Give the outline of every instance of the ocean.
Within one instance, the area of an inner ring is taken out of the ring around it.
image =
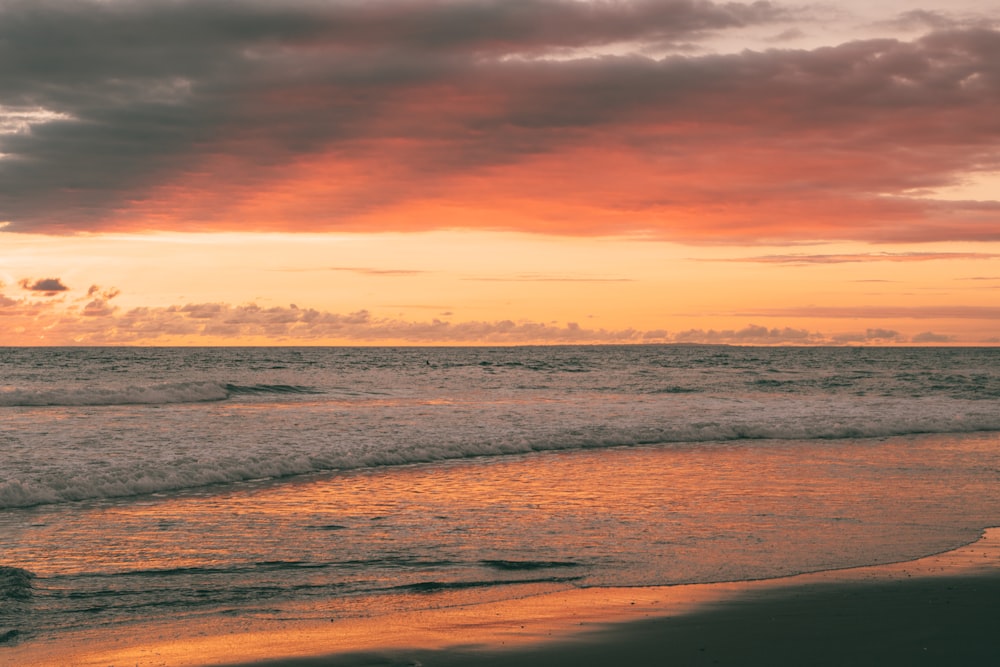
[[[124,633],[160,618],[273,621],[357,617],[518,597],[573,587],[641,586],[757,579],[917,558],[971,542],[988,526],[1000,525],[1000,348],[765,348],[710,346],[563,346],[486,348],[7,348],[0,351],[0,658],[5,648],[90,633]]]

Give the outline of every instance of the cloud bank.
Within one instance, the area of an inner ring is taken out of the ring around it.
[[[0,0],[0,218],[6,231],[64,234],[115,230],[402,231],[461,227],[581,235],[635,234],[690,243],[855,239],[873,242],[990,241],[1000,240],[1000,201],[943,201],[916,195],[958,183],[967,174],[1000,170],[1000,33],[989,25],[957,24],[938,15],[906,15],[901,20],[926,25],[932,32],[911,41],[876,39],[817,49],[705,54],[689,48],[711,35],[755,26],[786,30],[801,17],[778,3],[693,0],[572,1],[568,0],[377,0],[370,2],[171,0]]]
[[[48,299],[7,297],[0,292],[0,345],[212,345],[407,344],[411,345],[470,344],[629,344],[652,343],[761,345],[895,344],[911,341],[898,331],[875,327],[856,333],[830,335],[791,327],[769,327],[751,324],[739,329],[694,329],[682,331],[588,328],[572,322],[558,324],[527,321],[453,321],[435,318],[429,321],[411,321],[375,315],[366,310],[344,314],[294,306],[264,307],[255,304],[199,303],[161,307],[119,308],[111,303],[120,291],[92,286],[87,295],[65,303]],[[924,332],[912,338],[915,343],[955,342],[954,336]],[[994,316],[991,311],[979,316]]]

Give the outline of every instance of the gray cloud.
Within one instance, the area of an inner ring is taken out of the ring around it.
[[[742,344],[748,345],[757,344],[813,344],[827,342],[826,338],[820,334],[801,329],[785,328],[770,328],[758,325],[750,325],[739,330],[710,330],[694,329],[677,333],[673,338],[673,342],[686,343],[713,343]]]
[[[947,29],[956,27],[962,23],[959,19],[940,12],[917,9],[900,13],[893,20],[879,22],[875,26],[906,30],[915,29]]]
[[[916,9],[902,12],[892,19],[876,22],[873,27],[907,31],[960,29],[971,28],[991,28],[997,25],[997,18],[986,14],[971,12],[939,11],[920,9]]]
[[[905,337],[897,331],[893,330],[877,328],[870,328],[862,332],[847,333],[837,334],[832,336],[832,340],[837,343],[896,343],[905,341]]]
[[[692,330],[671,334],[664,330],[642,331],[629,328],[616,330],[586,328],[572,321],[563,325],[513,320],[453,322],[439,319],[417,322],[375,316],[366,310],[341,314],[296,307],[261,307],[255,304],[237,306],[221,303],[192,304],[157,308],[137,308],[122,312],[101,300],[88,303],[75,318],[23,301],[6,300],[0,303],[4,315],[24,315],[52,341],[101,345],[106,344],[150,343],[172,336],[198,337],[207,341],[246,340],[261,337],[276,343],[340,340],[365,342],[402,341],[413,343],[480,343],[503,344],[544,343],[625,343],[804,344],[830,342],[819,334],[790,328],[778,329],[751,325],[739,330]],[[46,314],[50,319],[39,325],[38,318]]]
[[[939,334],[928,331],[929,332],[922,332],[912,337],[912,342],[917,343],[944,343],[951,342],[955,339],[951,336],[942,334]]]
[[[88,301],[80,313],[86,317],[104,317],[112,314],[117,311],[117,307],[110,304],[111,300],[120,295],[120,290],[116,288],[111,288],[104,290],[98,285],[91,285],[87,293],[87,299],[93,299]]]
[[[114,306],[110,305],[107,301],[100,299],[95,299],[85,305],[82,311],[82,315],[89,317],[104,317],[112,314],[118,309]]]
[[[689,40],[704,31],[777,20],[784,12],[766,2],[717,4],[691,0],[580,3],[567,0],[487,0],[483,2],[393,1],[339,4],[153,0],[113,2],[49,0],[8,0],[0,4],[0,111],[29,127],[32,115],[49,120],[0,138],[0,220],[12,220],[11,230],[66,231],[116,225],[114,213],[124,199],[142,200],[162,179],[198,173],[200,157],[226,150],[242,168],[241,187],[251,189],[255,180],[274,176],[259,170],[341,142],[348,155],[356,138],[381,137],[385,127],[371,128],[416,87],[436,85],[451,87],[481,78],[479,62],[466,52],[504,54],[683,36]],[[390,189],[374,183],[374,191],[342,197],[333,218],[368,208]],[[489,153],[485,148],[468,147],[458,152]],[[391,124],[407,131],[401,117]]]
[[[413,200],[479,203],[483,193],[464,191],[466,177],[552,155],[572,166],[574,149],[596,146],[656,165],[645,188],[589,188],[570,175],[541,185],[528,172],[496,185],[498,199],[546,202],[571,200],[609,213],[612,222],[534,221],[529,231],[600,234],[641,231],[684,241],[815,237],[877,240],[1000,239],[998,202],[933,202],[895,194],[952,184],[967,169],[996,169],[1000,132],[992,113],[1000,96],[1000,33],[986,28],[944,29],[911,42],[872,40],[823,49],[655,58],[640,55],[583,57],[564,50],[630,43],[638,54],[652,44],[752,25],[782,25],[791,15],[776,4],[683,0],[579,3],[568,0],[401,1],[331,3],[195,0],[0,0],[0,128],[0,221],[11,221],[5,230],[59,233],[141,227],[197,230],[226,228],[230,205],[248,201],[302,163],[332,157],[357,167],[354,180],[334,177],[265,221],[241,219],[242,229],[365,229],[370,213]],[[680,229],[671,222],[674,210],[712,209],[724,201],[740,202],[731,218]],[[730,172],[686,186],[670,179],[723,163]],[[454,222],[410,222],[401,216],[392,224],[403,230]],[[782,219],[747,202],[780,202]]]
[[[67,291],[69,288],[62,283],[61,279],[57,278],[46,278],[37,280],[24,279],[19,283],[23,289],[36,292],[41,292],[50,296],[60,292]]]
[[[83,315],[99,315],[105,318],[104,327],[94,327],[92,321],[81,324],[65,319],[61,322],[75,338],[93,344],[123,343],[154,340],[167,336],[196,336],[208,339],[248,339],[262,336],[278,343],[285,341],[320,341],[328,339],[371,342],[401,340],[414,343],[435,342],[516,344],[534,342],[634,342],[642,339],[641,331],[629,330],[586,329],[572,322],[562,326],[532,322],[496,321],[451,322],[435,318],[427,323],[376,317],[366,310],[345,314],[331,313],[308,308],[262,307],[252,304],[240,306],[216,303],[161,308],[140,308],[118,313],[111,310],[101,313],[84,311]],[[57,326],[48,337],[60,334]]]
[[[897,344],[906,342],[906,336],[892,329],[872,327],[862,332],[831,335],[792,327],[768,327],[752,324],[739,329],[691,329],[682,331],[590,328],[571,321],[563,324],[513,320],[453,322],[439,317],[425,322],[378,316],[367,310],[343,314],[295,306],[266,308],[255,304],[206,303],[124,309],[109,304],[119,292],[114,289],[98,292],[83,307],[49,299],[12,298],[0,293],[0,317],[4,323],[2,344],[23,344],[25,339],[58,345],[73,344],[104,345],[173,343],[180,336],[188,343],[202,341],[206,344],[257,341],[273,344],[326,344],[332,341],[362,343],[395,342],[414,344],[523,344],[556,343],[574,344],[643,343],[767,345]],[[953,337],[924,331],[911,340],[917,343],[955,342]]]
[[[806,35],[803,31],[797,28],[789,28],[771,37],[767,41],[775,43],[787,42],[805,37]]]

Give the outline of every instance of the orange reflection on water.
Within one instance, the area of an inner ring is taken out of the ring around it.
[[[119,571],[281,561],[336,563],[396,558],[475,564],[495,559],[573,562],[592,584],[638,584],[735,579],[777,575],[875,561],[898,560],[953,546],[976,534],[1000,504],[1000,491],[989,471],[1000,465],[1000,455],[990,437],[927,437],[883,441],[833,441],[806,449],[795,441],[622,448],[485,458],[314,475],[282,481],[266,481],[129,502],[109,501],[35,512],[70,512],[73,521],[49,521],[22,534],[12,556],[45,572]]]
[[[577,639],[596,641],[585,634],[603,630],[607,642],[609,624],[686,614],[709,604],[731,601],[738,597],[750,601],[775,589],[903,579],[918,576],[995,575],[1000,569],[1000,529],[990,529],[978,541],[955,550],[906,563],[816,573],[774,580],[639,588],[599,588],[571,590],[476,605],[462,605],[370,617],[283,625],[279,628],[269,623],[220,621],[199,624],[162,622],[153,626],[159,635],[131,641],[103,636],[45,646],[29,656],[36,667],[52,667],[70,664],[87,667],[121,664],[190,666],[311,657],[324,665],[347,653],[377,651],[375,659],[397,650],[404,654],[426,649],[497,650],[539,643]],[[659,649],[665,657],[672,647],[661,642]],[[13,658],[29,654],[15,648]]]
[[[244,640],[230,633],[251,627],[267,636],[264,646],[303,646],[313,632],[334,647],[385,640],[383,618],[399,618],[398,640],[411,641],[402,627],[424,628],[421,613],[437,610],[427,632],[451,636],[442,627],[485,625],[485,634],[508,632],[483,613],[497,613],[507,619],[546,615],[504,600],[558,591],[550,610],[569,624],[579,609],[595,603],[592,594],[566,590],[581,586],[626,586],[758,579],[862,564],[898,561],[950,548],[971,539],[1000,513],[1000,449],[990,434],[803,443],[774,441],[692,444],[542,453],[329,473],[206,489],[170,496],[66,505],[23,511],[31,520],[4,553],[6,565],[27,567],[38,573],[38,588],[77,585],[82,599],[106,590],[143,603],[106,611],[107,628],[159,623],[159,609],[170,609],[171,651],[211,650],[192,637],[202,631],[220,636],[218,646]],[[133,643],[132,632],[104,629],[87,641]],[[199,600],[176,604],[176,588],[198,592]],[[328,623],[337,618],[338,638],[309,624]],[[303,634],[288,639],[284,625],[301,626]],[[592,618],[607,618],[610,612],[597,603]]]

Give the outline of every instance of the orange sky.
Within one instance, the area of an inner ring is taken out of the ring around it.
[[[174,2],[0,0],[0,291],[0,344],[449,344],[587,342],[712,342],[770,344],[997,344],[1000,319],[1000,11],[983,2],[722,3],[656,0],[614,3],[562,0],[446,0]]]

